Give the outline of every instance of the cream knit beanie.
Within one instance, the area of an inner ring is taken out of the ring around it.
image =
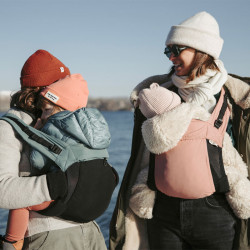
[[[139,107],[144,116],[148,118],[152,118],[153,116],[161,114],[172,109],[177,106],[181,103],[181,98],[175,93],[165,88],[160,86],[156,83],[152,83],[149,88],[146,88],[140,91],[138,96],[139,100]]]
[[[187,46],[211,55],[214,59],[218,59],[222,49],[223,43],[223,39],[220,37],[219,26],[215,18],[208,13],[204,11],[199,13],[187,19],[178,25],[172,26],[166,41],[166,45],[174,44]]]

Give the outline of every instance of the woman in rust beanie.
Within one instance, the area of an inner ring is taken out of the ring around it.
[[[47,180],[50,174],[37,176],[34,176],[38,174],[31,166],[29,160],[29,147],[17,137],[12,128],[6,121],[0,120],[0,186],[0,207],[6,209],[13,209],[30,206],[57,199],[65,194],[67,190],[67,182],[64,175],[53,173],[53,183],[49,186]],[[11,105],[11,109],[7,112],[17,116],[29,125],[34,125],[41,112],[37,109],[36,104],[40,90],[58,80],[70,75],[69,69],[58,59],[46,50],[38,50],[29,57],[23,66],[20,79],[21,89],[12,96]],[[99,229],[95,226],[87,224],[82,225],[52,217],[46,217],[32,211],[30,214],[28,230],[26,232],[23,249],[82,249],[83,235],[87,237],[92,234],[95,241],[100,250],[103,246],[103,238],[99,241],[100,236]],[[10,247],[14,249],[20,249],[19,242],[7,242],[4,238],[1,242],[3,249]],[[54,239],[49,243],[44,239]],[[97,243],[102,240],[99,245]]]
[[[98,111],[93,109],[86,110],[87,101],[89,92],[87,83],[80,74],[72,74],[46,87],[41,91],[37,106],[42,110],[41,121],[39,124],[42,125],[41,130],[45,133],[59,139],[69,145],[75,145],[81,143],[85,148],[92,149],[95,154],[96,160],[100,155],[100,149],[107,148],[110,142],[110,135],[106,121]],[[21,245],[28,227],[29,215],[34,213],[34,211],[40,211],[52,206],[54,210],[59,208],[56,202],[47,202],[41,204],[24,208],[10,210],[9,214],[5,239],[11,242],[16,241]],[[44,168],[49,169],[45,172],[53,172],[53,176],[47,177],[48,186],[54,185],[54,181],[60,180],[54,176],[59,170],[58,166],[50,162],[48,157],[32,147],[30,155],[30,163],[33,168],[38,169],[44,173]],[[96,230],[96,225],[92,220],[84,225],[75,223],[73,225],[79,229],[87,226],[85,233],[91,232],[93,234],[84,242],[90,241],[89,245],[93,244],[92,236],[95,240],[94,244],[99,245],[102,250],[106,248],[102,234]],[[50,217],[36,218],[36,230],[39,230],[39,224],[48,224],[55,227],[57,219]],[[47,239],[46,244],[53,248],[63,249],[64,239],[57,243],[53,237],[51,240]],[[77,210],[83,210],[81,199],[77,196],[78,205],[71,210],[74,214]],[[85,155],[86,162],[90,158],[93,163],[93,153]],[[73,241],[76,236],[80,238],[83,237],[75,232],[74,239],[69,232],[70,241]],[[39,234],[46,234],[49,228],[44,232],[41,226]],[[85,249],[79,243],[79,247],[74,247],[74,249]],[[28,247],[33,248],[34,243],[30,243]],[[81,153],[84,154],[84,149]]]

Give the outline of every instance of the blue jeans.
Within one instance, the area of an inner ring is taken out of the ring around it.
[[[233,249],[233,243],[235,232],[236,222],[237,220],[232,211],[224,195],[222,194],[215,194],[204,198],[191,200],[169,197],[159,192],[158,191],[153,213],[153,219],[147,221],[149,243],[151,250],[165,249],[163,250],[195,249],[228,250]]]

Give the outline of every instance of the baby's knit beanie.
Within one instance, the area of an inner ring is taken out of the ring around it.
[[[47,51],[45,50],[38,50],[30,56],[25,62],[21,71],[21,78],[20,76],[21,87],[40,87],[47,86],[56,81],[63,78],[68,75],[70,75],[69,69],[59,60]]]
[[[172,26],[167,38],[166,42],[166,46],[173,44],[182,45],[187,46],[208,54],[212,56],[214,59],[218,59],[222,49],[223,44],[223,40],[220,36],[219,26],[215,18],[208,13],[204,11],[199,13],[187,19],[178,25]]]
[[[140,91],[138,96],[139,100],[139,107],[144,116],[148,118],[152,118],[153,116],[161,114],[172,109],[177,106],[181,103],[181,98],[175,93],[165,88],[160,86],[156,83],[152,83],[149,88],[146,88]]]
[[[74,111],[80,108],[86,107],[88,99],[89,90],[88,89],[87,83],[80,74],[73,74],[71,75],[66,77],[46,87],[42,90],[40,94],[53,103],[61,107],[66,110],[73,111]]]

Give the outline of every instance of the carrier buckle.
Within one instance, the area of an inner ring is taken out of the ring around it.
[[[218,128],[222,125],[223,121],[222,119],[217,119],[216,121],[215,119],[214,125],[217,129]]]
[[[62,150],[62,149],[57,146],[58,145],[52,144],[54,145],[50,145],[49,148],[50,150],[56,154],[60,154]]]

